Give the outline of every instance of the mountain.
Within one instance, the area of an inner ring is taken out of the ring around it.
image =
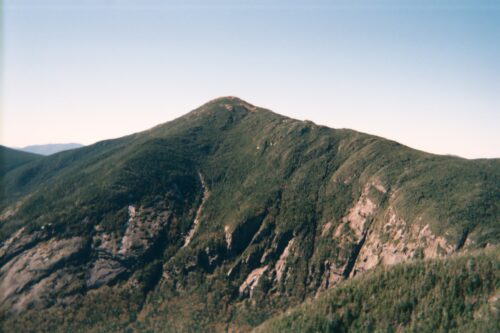
[[[249,331],[274,315],[299,304],[370,270],[414,260],[427,260],[478,251],[485,247],[496,247],[500,238],[500,159],[469,160],[448,156],[438,156],[415,150],[385,139],[345,129],[334,129],[288,118],[233,97],[213,100],[184,116],[146,131],[41,158],[12,169],[3,176],[0,184],[6,194],[0,202],[0,321],[5,331],[172,331]]]
[[[51,155],[60,152],[64,151],[79,148],[84,146],[82,144],[74,143],[68,143],[66,144],[54,144],[36,145],[32,145],[21,148],[19,150],[32,153],[43,155]]]
[[[394,332],[398,331],[419,332],[448,331],[461,332],[500,332],[500,250],[497,248],[453,257],[448,260],[419,261],[401,264],[390,269],[380,268],[354,279],[342,282],[335,288],[317,298],[266,322],[254,331],[259,332]]]
[[[0,145],[0,175],[4,175],[7,172],[26,163],[34,161],[42,157],[42,156],[36,154],[28,153],[6,147]]]

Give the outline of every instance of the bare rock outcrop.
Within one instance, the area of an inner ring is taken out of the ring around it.
[[[199,226],[201,215],[202,215],[204,206],[210,195],[210,191],[208,189],[203,175],[199,172],[198,171],[198,175],[200,180],[203,193],[202,201],[201,202],[198,208],[191,228],[185,238],[183,247],[184,247],[188,246],[192,239]]]
[[[93,264],[88,273],[86,280],[86,284],[87,288],[92,289],[100,287],[100,286],[113,283],[119,277],[124,274],[128,271],[126,267],[120,262],[112,258],[98,258]]]
[[[113,234],[103,232],[99,225],[95,226],[96,233],[93,240],[93,247],[96,257],[91,264],[86,276],[86,282],[87,288],[92,289],[111,284],[130,273],[132,267],[138,263],[161,241],[162,233],[168,224],[171,217],[170,211],[156,211],[150,208],[137,208],[133,205],[128,205],[129,218],[126,223],[126,230],[121,238]]]
[[[393,265],[416,257],[423,258],[434,258],[445,255],[451,254],[454,250],[454,246],[448,243],[444,237],[434,235],[431,230],[429,224],[414,223],[410,226],[405,220],[398,216],[394,208],[390,206],[385,216],[385,223],[379,225],[371,230],[360,253],[355,268],[355,272],[363,272],[372,268],[378,265]]]
[[[151,216],[155,213],[152,209],[139,209],[140,214],[136,212],[136,208],[133,206],[129,206],[129,218],[126,230],[121,240],[120,249],[117,253],[125,257],[132,257],[137,258],[143,255],[154,243],[157,240],[162,229],[167,225],[170,214],[166,211],[164,211],[155,216]]]
[[[275,265],[274,270],[275,268],[277,282],[280,282],[285,272],[286,266],[286,261],[291,252],[290,250],[294,243],[294,239],[291,239],[286,246]]]
[[[0,248],[0,265],[2,265],[21,252],[26,250],[34,246],[39,242],[48,238],[49,232],[49,227],[45,227],[37,231],[29,233],[27,229],[23,227],[14,233],[12,237],[5,241]]]
[[[244,282],[240,285],[239,289],[239,293],[244,295],[248,295],[250,298],[253,296],[253,292],[255,288],[258,284],[260,279],[266,271],[268,268],[267,264],[266,266],[261,267],[254,270],[248,275]]]
[[[68,285],[77,284],[78,276],[72,273],[72,263],[76,264],[84,260],[87,254],[88,246],[87,240],[82,237],[74,237],[67,239],[53,239],[43,242],[13,258],[0,268],[0,304],[2,308],[9,308],[15,312],[19,312],[29,307],[50,302],[50,297],[67,288]]]

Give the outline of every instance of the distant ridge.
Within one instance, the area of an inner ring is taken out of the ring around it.
[[[31,145],[21,148],[19,148],[19,150],[27,152],[34,153],[42,155],[51,155],[59,152],[78,148],[83,147],[83,145],[78,143],[66,143],[62,144],[53,144],[35,145]]]

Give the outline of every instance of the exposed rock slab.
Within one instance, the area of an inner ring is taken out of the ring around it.
[[[198,172],[199,178],[201,183],[203,194],[202,200],[197,210],[196,215],[194,219],[193,224],[190,230],[186,236],[185,241],[183,247],[184,247],[188,246],[194,236],[194,235],[198,228],[200,221],[201,215],[203,211],[203,208],[210,195],[210,193],[207,187],[205,180],[203,176],[200,172]]]
[[[239,290],[240,294],[248,294],[251,299],[254,290],[257,285],[258,285],[259,281],[262,276],[266,271],[268,269],[268,265],[261,267],[254,270],[248,275],[244,282],[240,285]]]
[[[41,295],[49,295],[68,284],[71,279],[71,275],[65,274],[60,274],[57,272],[73,261],[77,262],[83,259],[87,246],[87,240],[81,237],[76,237],[72,238],[59,240],[55,239],[41,243],[15,257],[0,268],[0,303],[2,307],[10,307],[15,311],[20,311],[30,304],[35,304],[41,300]]]

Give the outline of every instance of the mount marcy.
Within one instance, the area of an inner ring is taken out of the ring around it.
[[[498,332],[500,301],[500,159],[468,160],[450,156],[439,156],[415,150],[392,141],[346,129],[333,129],[279,115],[234,97],[218,98],[179,118],[146,131],[49,156],[42,156],[0,147],[0,332],[279,332]]]

